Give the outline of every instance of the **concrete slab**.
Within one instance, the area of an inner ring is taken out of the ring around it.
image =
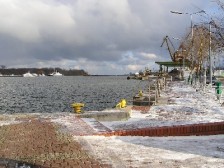
[[[84,118],[93,118],[99,121],[117,121],[128,120],[130,118],[130,114],[127,109],[125,110],[119,110],[113,109],[115,110],[105,111],[90,111],[79,114],[74,115],[77,117]]]

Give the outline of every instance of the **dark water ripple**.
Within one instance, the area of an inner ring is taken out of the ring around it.
[[[34,78],[14,77],[1,77],[0,80],[0,113],[17,113],[24,112],[28,113],[37,112],[67,112],[72,111],[71,104],[74,102],[80,102],[85,103],[84,110],[102,110],[106,108],[112,108],[123,98],[130,100],[132,99],[133,95],[137,93],[139,89],[146,89],[147,81],[128,80],[124,77],[111,76],[107,77],[102,76],[98,77],[89,76],[87,77],[38,77]]]

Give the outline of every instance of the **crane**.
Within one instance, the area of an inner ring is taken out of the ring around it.
[[[165,36],[163,39],[163,41],[160,47],[163,47],[164,43],[166,43],[167,47],[168,50],[172,61],[175,62],[177,62],[183,59],[181,55],[182,55],[179,50],[175,50],[175,48],[173,44],[168,36]]]

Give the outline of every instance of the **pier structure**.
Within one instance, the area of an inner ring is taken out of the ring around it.
[[[161,91],[165,89],[168,81],[172,81],[172,76],[154,76],[156,77],[149,78],[149,80],[148,89],[145,91],[140,90],[138,94],[136,94],[133,98],[133,106],[147,106],[156,105],[158,102],[159,97],[160,99]]]

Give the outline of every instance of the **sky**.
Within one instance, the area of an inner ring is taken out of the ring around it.
[[[189,15],[181,15],[173,14],[169,11],[175,11],[192,13],[203,10],[210,14],[216,5],[214,1],[210,0],[111,0],[19,0],[0,0],[0,57],[1,61],[0,65],[4,65],[9,68],[19,68],[24,67],[31,68],[58,67],[66,69],[83,69],[93,75],[117,75],[137,72],[147,67],[153,70],[160,69],[155,63],[155,61],[166,61],[171,59],[165,46],[160,48],[165,35],[181,39],[190,29],[191,20]],[[172,39],[175,47],[178,48],[178,40]],[[193,15],[193,22],[196,22],[200,16]]]

